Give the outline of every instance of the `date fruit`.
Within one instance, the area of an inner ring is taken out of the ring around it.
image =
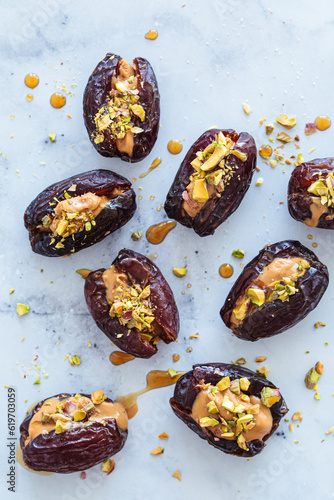
[[[334,158],[322,158],[303,163],[297,166],[293,171],[290,178],[288,189],[288,207],[290,215],[296,220],[304,222],[308,226],[329,229],[334,229]]]
[[[237,209],[249,187],[256,164],[256,147],[253,137],[243,132],[239,134],[230,129],[226,130],[212,129],[203,133],[192,146],[187,153],[176,175],[165,202],[165,210],[168,216],[176,220],[185,226],[192,228],[200,236],[206,236],[214,233],[215,229],[221,224]]]
[[[327,268],[323,263],[319,261],[315,254],[297,241],[287,240],[264,247],[254,259],[246,265],[243,271],[234,284],[220,312],[221,317],[227,327],[231,329],[236,336],[242,339],[252,341],[272,336],[287,330],[306,317],[318,304],[327,288],[329,279]]]
[[[107,157],[120,157],[123,161],[136,162],[143,160],[151,151],[156,141],[159,129],[160,111],[160,97],[156,77],[150,63],[144,58],[135,58],[132,65],[117,55],[108,53],[95,69],[89,79],[83,97],[83,103],[84,119],[89,137],[98,153]]]
[[[30,241],[33,251],[44,256],[53,257],[68,255],[90,246],[102,240],[108,235],[121,227],[131,219],[136,209],[135,194],[128,179],[108,170],[93,170],[76,175],[57,183],[53,184],[40,193],[30,204],[26,210],[24,216],[25,226],[29,232]]]
[[[154,263],[144,256],[131,250],[123,249],[119,253],[109,269],[100,269],[89,274],[85,281],[85,296],[88,308],[98,326],[117,347],[136,357],[149,358],[157,352],[156,344],[162,339],[167,344],[177,339],[179,328],[179,315],[172,291],[161,272]]]
[[[26,417],[20,427],[20,443],[22,450],[23,461],[31,470],[61,473],[70,473],[90,468],[104,461],[122,449],[127,438],[127,426],[128,420],[125,408],[121,405],[113,402],[100,391],[95,391],[91,396],[81,395],[59,394],[38,403]]]
[[[284,400],[276,386],[265,378],[247,369],[236,365],[220,363],[196,364],[192,370],[183,375],[176,383],[174,397],[169,400],[174,412],[189,428],[216,448],[228,454],[244,457],[251,457],[261,452],[265,446],[265,443],[278,427],[281,418],[287,413],[288,409]]]

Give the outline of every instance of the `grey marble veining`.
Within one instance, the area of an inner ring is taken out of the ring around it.
[[[333,424],[333,284],[319,305],[304,321],[279,336],[252,344],[234,338],[221,322],[218,312],[230,288],[241,271],[240,262],[230,256],[235,247],[246,250],[245,264],[266,244],[288,238],[298,239],[310,249],[315,241],[317,255],[334,274],[332,252],[334,233],[311,229],[291,219],[286,208],[286,189],[292,166],[278,164],[275,170],[258,159],[261,171],[254,174],[254,180],[238,211],[211,236],[203,240],[179,224],[157,248],[143,239],[133,243],[130,230],[143,230],[165,219],[164,211],[156,211],[163,202],[184,153],[204,130],[215,125],[252,133],[259,148],[268,139],[258,120],[265,118],[269,124],[282,112],[295,116],[304,160],[333,155],[333,129],[305,138],[304,125],[322,113],[334,118],[332,92],[333,4],[328,0],[295,2],[260,0],[167,1],[135,0],[97,2],[54,0],[13,2],[3,0],[0,5],[1,75],[0,84],[1,106],[0,207],[2,236],[0,254],[1,276],[2,383],[17,388],[17,427],[31,403],[61,391],[76,392],[102,389],[113,397],[144,387],[146,373],[153,369],[189,370],[194,362],[231,361],[245,355],[248,367],[256,370],[255,356],[265,355],[270,377],[281,389],[291,410],[287,417],[302,410],[304,419],[292,434],[284,421],[263,452],[249,461],[227,456],[205,444],[173,415],[168,403],[173,387],[153,391],[141,397],[137,416],[130,421],[128,442],[116,459],[116,470],[106,478],[99,467],[89,470],[85,482],[76,474],[58,477],[32,474],[17,466],[17,500],[55,498],[62,500],[121,497],[127,500],[199,498],[245,500],[291,498],[330,498],[334,495],[331,479],[333,436],[324,434]],[[150,360],[136,360],[117,368],[107,360],[113,348],[88,314],[83,297],[83,280],[75,273],[76,269],[107,267],[122,247],[159,255],[156,261],[172,287],[182,317],[179,344],[159,346],[159,353]],[[22,219],[25,208],[39,192],[54,181],[94,168],[109,168],[132,179],[137,195],[142,195],[135,216],[126,226],[99,244],[68,259],[47,259],[32,253]],[[147,160],[131,166],[116,159],[101,158],[90,144],[82,120],[82,94],[89,75],[108,50],[127,58],[147,57],[157,74],[161,97],[161,127],[157,143]],[[6,389],[1,390],[1,498],[12,498],[6,488]],[[319,385],[320,401],[316,401],[302,383],[306,372],[320,358],[326,369]],[[50,95],[64,84],[69,91],[65,108],[56,111],[49,104]],[[40,85],[31,91],[35,98],[29,103],[23,77],[32,71],[40,75]],[[178,156],[169,155],[165,146],[171,137],[183,140],[183,152]],[[231,262],[236,272],[226,281],[217,272],[222,262]],[[144,179],[138,178],[158,155],[162,157],[162,164]],[[173,276],[171,268],[188,265],[188,275],[183,281]],[[18,318],[15,311],[17,301],[31,306],[28,315]],[[64,357],[68,354],[79,354],[83,363],[72,367]],[[143,38],[149,29],[158,29],[159,35],[155,42]],[[165,454],[151,457],[150,450],[162,444]],[[253,112],[248,116],[242,111],[242,102],[248,102]],[[299,153],[292,144],[284,149],[286,156]],[[171,437],[161,444],[157,437],[164,430]],[[41,367],[41,385],[33,385],[39,370],[34,363]],[[50,131],[58,134],[55,144],[48,140]],[[172,353],[180,353],[179,363],[172,364]],[[320,320],[328,326],[315,330],[314,323]],[[182,482],[171,476],[179,468]],[[265,180],[259,188],[254,183],[259,176]],[[199,332],[198,340],[189,340],[189,335]]]

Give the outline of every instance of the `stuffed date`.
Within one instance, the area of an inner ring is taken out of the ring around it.
[[[194,365],[192,371],[188,372],[177,381],[173,398],[169,401],[175,414],[192,430],[207,442],[225,453],[243,457],[251,457],[261,452],[265,446],[265,443],[277,428],[281,419],[288,411],[285,402],[276,386],[261,376],[245,368],[235,365],[220,363]]]
[[[215,229],[221,224],[237,209],[250,185],[256,162],[256,148],[254,140],[249,134],[243,132],[238,134],[233,130],[224,130],[212,129],[203,133],[188,151],[176,175],[165,202],[165,210],[168,216],[176,220],[182,224],[193,229],[200,236],[206,236],[214,233]]]
[[[84,94],[83,101],[84,119],[89,137],[97,151],[103,156],[110,157],[117,156],[126,161],[136,162],[144,159],[151,151],[156,141],[159,129],[160,109],[160,100],[158,86],[155,74],[149,62],[143,58],[135,58],[132,65],[117,55],[108,53],[104,59],[98,64],[88,81]]]
[[[30,241],[33,251],[44,256],[53,257],[68,255],[90,246],[102,240],[108,235],[127,223],[133,215],[136,209],[135,194],[129,181],[125,178],[108,170],[92,170],[69,178],[50,186],[40,193],[30,204],[25,212],[24,218],[25,226],[29,232]]]
[[[302,221],[308,226],[329,229],[334,229],[334,158],[324,158],[309,161],[298,165],[291,174],[288,190],[288,207],[290,215],[298,221]]]
[[[90,395],[80,395],[60,394],[47,399],[37,404],[24,420],[20,427],[20,442],[24,464],[31,469],[38,471],[44,471],[60,473],[68,473],[84,470],[103,462],[122,449],[127,437],[128,418],[125,408],[120,404],[114,403],[100,390]]]
[[[144,256],[131,250],[121,250],[109,269],[100,269],[89,274],[85,281],[85,296],[88,308],[98,326],[114,344],[124,351],[136,357],[149,358],[157,352],[156,344],[162,339],[166,344],[177,339],[179,328],[179,315],[172,291],[161,272],[154,263]]]
[[[319,261],[315,254],[297,241],[287,240],[264,247],[254,259],[246,265],[243,271],[233,286],[220,312],[222,319],[227,327],[231,329],[236,336],[242,339],[252,341],[272,336],[290,328],[303,319],[317,306],[328,286],[328,274],[327,267]]]

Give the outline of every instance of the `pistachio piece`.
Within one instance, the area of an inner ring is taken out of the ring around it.
[[[177,479],[181,482],[181,479],[179,470],[176,470],[173,475],[173,477]]]
[[[292,137],[284,132],[280,132],[279,134],[278,132],[276,139],[283,143],[288,143],[292,141]]]
[[[82,276],[83,279],[87,279],[85,278],[93,271],[86,269],[78,269],[80,270],[76,270],[76,274],[77,273]]]
[[[71,425],[70,422],[62,422],[61,420],[57,420],[56,423],[55,429],[55,433],[58,434],[62,433],[69,429],[70,425]]]
[[[273,132],[274,128],[275,128],[273,124],[267,124],[265,127],[266,134],[269,135]]]
[[[305,161],[303,156],[302,153],[298,153],[297,160],[298,164],[301,164],[305,162],[303,161]]]
[[[224,438],[231,438],[235,436],[234,432],[225,432],[221,434],[221,437]]]
[[[240,249],[237,249],[232,251],[232,256],[236,258],[240,258],[240,259],[244,258],[245,254],[245,252],[244,251]]]
[[[177,375],[177,371],[176,371],[173,369],[169,368],[168,371],[169,376],[172,378],[176,377]]]
[[[175,276],[180,278],[185,276],[187,274],[187,270],[184,266],[184,268],[177,268],[173,267],[172,271]]]
[[[252,418],[254,418],[252,414],[247,414],[243,415],[237,419],[237,424],[244,424],[248,423],[254,419]]]
[[[97,390],[91,394],[91,399],[94,405],[98,405],[102,403],[107,397],[103,391],[101,390]]]
[[[145,112],[142,106],[137,104],[135,104],[131,106],[131,112],[140,118],[141,121],[144,121],[145,117]]]
[[[244,357],[240,357],[242,358],[238,358],[235,362],[231,362],[236,365],[241,366],[245,364],[246,364],[247,361],[246,360]]]
[[[222,404],[223,408],[224,408],[228,411],[233,412],[234,410],[234,405],[232,401],[226,396],[224,396],[223,399]]]
[[[215,419],[211,417],[204,417],[200,419],[200,423],[199,421],[201,427],[213,427],[219,424],[218,420]]]
[[[318,391],[314,394],[314,399],[319,400],[320,400],[320,395]]]
[[[237,395],[240,395],[240,384],[239,379],[236,379],[231,382],[230,387],[231,392],[232,392]]]
[[[319,380],[320,376],[314,368],[312,367],[307,373],[305,377],[305,384],[308,389],[313,389]]]
[[[243,435],[241,434],[238,435],[237,440],[238,446],[246,451],[249,451],[249,448],[247,447],[245,439]]]
[[[206,175],[205,178],[208,184],[216,186],[218,186],[218,185],[221,180],[223,175],[223,170],[221,169],[219,169],[215,171]]]
[[[220,391],[222,391],[230,387],[230,377],[225,377],[221,379],[216,385]]]
[[[167,440],[169,437],[169,435],[165,432],[164,431],[158,435],[158,438],[163,440]]]
[[[297,122],[295,118],[291,118],[286,115],[281,115],[276,118],[276,122],[288,129],[289,129],[293,128],[296,124]]]
[[[267,376],[268,370],[266,366],[263,366],[263,367],[256,370],[258,374],[266,378],[267,378]]]
[[[318,361],[315,366],[315,369],[318,374],[321,375],[323,374],[324,366],[322,362],[320,361]]]
[[[268,387],[264,387],[261,391],[261,399],[263,404],[269,408],[272,406],[281,399],[281,396],[279,390]]]
[[[106,475],[108,475],[113,471],[115,467],[115,463],[114,459],[107,459],[104,463],[103,461],[101,468],[102,472],[106,473]]]
[[[86,413],[83,409],[78,409],[80,410],[75,410],[73,416],[73,420],[76,422],[81,421],[85,419],[87,414]]]
[[[206,405],[209,412],[210,413],[219,413],[219,410],[214,401],[211,401]]]
[[[245,153],[243,153],[237,150],[231,149],[229,153],[235,156],[243,162],[245,162],[247,159],[247,154]]]
[[[258,306],[262,306],[265,302],[265,291],[258,288],[249,288],[247,291],[247,295],[251,301],[253,303],[257,305]]]
[[[155,455],[159,455],[163,453],[164,452],[164,448],[160,446],[159,446],[155,449],[151,450],[150,454]]]
[[[251,109],[249,105],[250,104],[244,103],[242,105],[244,112],[248,115],[250,115],[251,111]]]
[[[255,185],[258,186],[262,185],[264,179],[261,177],[259,177],[256,182]]]
[[[204,203],[209,199],[209,195],[207,190],[206,183],[205,179],[195,179],[192,191],[191,198],[195,201],[199,203]]]
[[[239,378],[240,388],[243,391],[247,391],[250,385],[250,382],[248,378],[247,377]]]
[[[27,305],[21,304],[22,303],[17,303],[16,307],[16,311],[19,316],[23,316],[23,315],[27,314],[30,309],[31,308]]]
[[[72,358],[72,360],[73,364],[78,365],[82,364],[81,363],[81,360],[79,356],[78,355],[74,355]]]
[[[56,136],[56,134],[54,133],[49,133],[48,135],[51,142],[55,142]]]
[[[42,412],[42,424],[48,423],[51,419],[52,419],[51,414],[44,412]]]
[[[233,313],[236,319],[240,321],[241,321],[245,318],[249,307],[251,302],[250,299],[246,299],[240,306],[239,308],[235,309],[233,309]]]
[[[324,182],[318,180],[318,181],[313,182],[308,188],[307,191],[317,196],[321,196],[327,193],[327,187],[324,183]]]
[[[142,231],[135,231],[133,232],[132,230],[131,234],[131,238],[133,241],[137,241],[140,240],[141,237],[143,233]]]
[[[208,159],[202,164],[201,169],[202,171],[206,171],[210,170],[216,166],[226,154],[227,152],[227,148],[223,145],[218,145],[215,149],[214,151]]]

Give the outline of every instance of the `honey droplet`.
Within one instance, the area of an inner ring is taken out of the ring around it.
[[[170,140],[168,143],[167,148],[170,153],[175,155],[180,153],[181,152],[183,148],[182,143],[178,140]]]
[[[66,101],[66,97],[62,94],[57,92],[53,94],[52,95],[50,99],[50,104],[55,108],[61,108],[65,105]]]
[[[228,278],[232,276],[234,271],[232,266],[231,265],[226,263],[227,264],[222,264],[219,269],[219,273],[221,277],[226,278]]]
[[[155,40],[158,36],[158,31],[156,30],[152,30],[148,31],[145,35],[145,38],[151,40]]]
[[[33,100],[33,95],[31,94],[27,94],[26,98],[29,102]]]
[[[154,169],[158,166],[161,162],[162,161],[160,157],[157,157],[152,163],[149,169],[145,172],[139,175],[140,178],[144,178],[145,177]]]
[[[127,353],[119,351],[115,351],[110,354],[110,360],[113,365],[118,366],[122,364],[126,363],[134,359],[135,359],[135,357]]]
[[[146,233],[146,237],[150,244],[159,244],[164,240],[166,236],[176,225],[176,221],[165,221],[167,222],[162,222],[158,224],[150,226]]]
[[[36,74],[32,73],[29,74],[25,76],[24,82],[26,86],[32,89],[36,87],[39,83],[39,78]]]
[[[316,127],[319,131],[323,131],[328,129],[331,125],[331,120],[326,116],[319,116],[315,119],[315,123]]]
[[[273,151],[272,150],[271,146],[267,144],[264,144],[260,147],[259,152],[260,156],[266,159],[270,157],[271,156]]]

